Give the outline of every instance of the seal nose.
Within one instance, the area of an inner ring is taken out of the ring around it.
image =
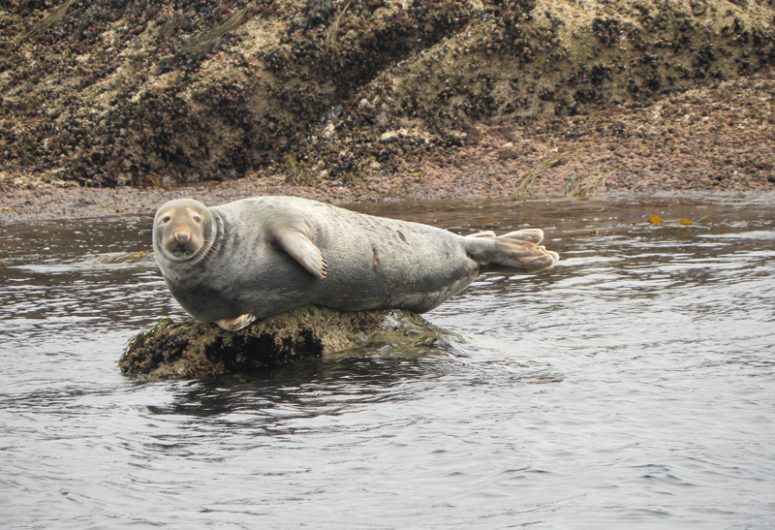
[[[191,235],[187,232],[177,232],[174,237],[177,242],[179,246],[185,246],[189,240]]]

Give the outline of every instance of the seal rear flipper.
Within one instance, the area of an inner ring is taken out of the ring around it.
[[[555,252],[546,250],[544,246],[538,244],[543,240],[543,232],[539,229],[527,229],[507,233],[497,237],[475,236],[466,238],[466,252],[482,266],[498,266],[530,271],[537,271],[554,265],[559,259],[559,255]]]
[[[541,229],[529,228],[506,233],[498,237],[501,239],[511,239],[531,242],[536,244],[540,244],[544,237],[544,233]]]
[[[275,242],[289,255],[309,272],[314,276],[320,279],[324,279],[327,274],[327,265],[321,251],[307,236],[300,232],[295,230],[285,230],[274,235]]]
[[[465,237],[470,237],[477,238],[496,237],[496,236],[495,232],[491,231],[480,231],[482,232],[478,232],[471,234],[469,234]]]

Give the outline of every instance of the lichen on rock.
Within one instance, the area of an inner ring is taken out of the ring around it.
[[[230,373],[251,373],[269,369],[306,359],[345,352],[357,348],[377,347],[388,344],[394,347],[429,348],[449,335],[414,313],[397,310],[350,312],[340,312],[324,308],[307,306],[265,319],[237,332],[226,332],[212,324],[205,324],[188,320],[176,322],[168,318],[162,319],[149,330],[131,339],[118,363],[122,374],[144,380],[203,378]]]

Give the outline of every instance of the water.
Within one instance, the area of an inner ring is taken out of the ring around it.
[[[770,202],[705,202],[670,198],[643,202],[554,202],[392,209],[386,214],[468,232],[496,222],[499,232],[530,224],[547,228],[548,244],[565,258],[557,268],[537,275],[490,273],[462,294],[427,315],[428,320],[461,336],[449,346],[427,354],[373,351],[307,362],[267,374],[181,382],[139,383],[123,378],[114,365],[128,339],[163,315],[181,315],[149,259],[131,265],[98,265],[95,255],[148,249],[150,217],[0,227],[0,427],[0,519],[4,528],[123,528],[128,527],[307,528],[773,528],[775,515],[775,214]],[[666,219],[661,226],[645,222],[654,213]],[[677,222],[682,216],[696,221],[688,227]]]

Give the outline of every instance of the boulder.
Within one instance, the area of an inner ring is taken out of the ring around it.
[[[204,324],[190,320],[177,321],[167,318],[161,320],[149,330],[131,339],[118,363],[122,374],[144,380],[177,379],[193,379],[232,373],[245,373],[258,372],[306,359],[336,354],[358,349],[406,348],[427,350],[449,335],[414,313],[397,310],[354,312],[340,312],[329,309],[307,306],[265,319],[237,332],[227,332],[212,324]]]

